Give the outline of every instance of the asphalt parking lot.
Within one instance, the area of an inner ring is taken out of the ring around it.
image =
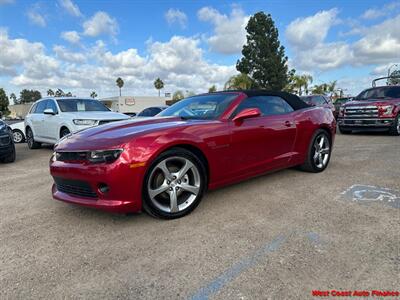
[[[0,299],[114,298],[149,299],[311,299],[311,290],[399,290],[400,279],[400,137],[373,134],[337,135],[330,167],[322,174],[310,174],[293,169],[276,172],[208,193],[198,208],[189,216],[173,221],[157,220],[144,214],[130,215],[116,215],[70,205],[52,200],[50,193],[52,181],[48,169],[48,161],[52,152],[51,147],[34,151],[28,150],[26,144],[17,144],[17,162],[0,166]]]

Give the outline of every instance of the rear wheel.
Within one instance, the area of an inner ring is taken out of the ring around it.
[[[400,135],[400,114],[398,114],[393,125],[389,130],[389,132],[391,135],[395,135],[396,136]]]
[[[24,135],[22,131],[18,129],[14,129],[13,132],[13,137],[14,143],[22,143],[26,140],[25,139]]]
[[[162,153],[151,165],[145,177],[143,189],[143,207],[146,212],[153,216],[166,219],[172,219],[182,217],[188,214],[196,208],[202,199],[206,186],[205,169],[201,161],[191,152],[181,148],[175,148]]]
[[[33,131],[28,127],[26,131],[27,138],[27,142],[29,149],[37,149],[41,147],[41,143],[37,142],[35,142]]]
[[[7,163],[11,163],[15,161],[16,157],[16,152],[15,147],[13,144],[12,152],[7,156],[2,159],[2,162]]]
[[[317,173],[325,170],[329,163],[331,154],[331,146],[330,139],[326,131],[322,130],[318,130],[314,135],[309,146],[307,157],[305,163],[301,167],[304,171]]]
[[[343,127],[339,126],[339,132],[342,134],[350,134],[353,132],[351,130],[342,128]]]

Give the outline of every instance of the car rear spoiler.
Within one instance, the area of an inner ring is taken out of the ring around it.
[[[372,87],[376,87],[376,82],[381,80],[388,79],[398,78],[400,81],[400,75],[393,75],[395,76],[391,75],[393,76],[389,76],[381,77],[377,78],[372,81]]]

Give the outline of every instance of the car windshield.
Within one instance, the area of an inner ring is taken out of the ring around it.
[[[97,100],[83,99],[58,99],[57,102],[62,112],[81,112],[102,111],[110,111],[107,107]]]
[[[400,86],[396,86],[398,87],[379,87],[366,90],[360,93],[355,99],[356,100],[368,100],[385,99],[400,98]]]
[[[158,116],[178,116],[185,119],[216,119],[222,115],[222,114],[237,96],[237,94],[231,93],[222,93],[220,94],[212,94],[196,96],[184,99],[175,104],[158,114]]]

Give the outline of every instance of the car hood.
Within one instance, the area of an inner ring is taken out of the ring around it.
[[[357,100],[346,102],[346,103],[342,105],[346,107],[357,106],[374,106],[387,105],[394,104],[394,102],[399,102],[399,99],[384,99],[386,100],[380,99],[375,99],[377,100],[370,99],[372,100]]]
[[[98,112],[94,112],[90,111],[92,112],[67,112],[63,113],[64,115],[69,116],[74,119],[80,119],[101,120],[122,120],[129,119],[130,117],[124,114],[109,111],[107,112],[100,111]]]
[[[114,122],[99,126],[79,131],[60,140],[56,147],[57,151],[97,150],[111,149],[120,147],[140,135],[164,130],[174,128],[179,128],[183,129],[183,127],[204,124],[214,124],[220,121],[212,120],[183,120],[178,117],[155,117],[151,118],[136,118],[123,121]]]

